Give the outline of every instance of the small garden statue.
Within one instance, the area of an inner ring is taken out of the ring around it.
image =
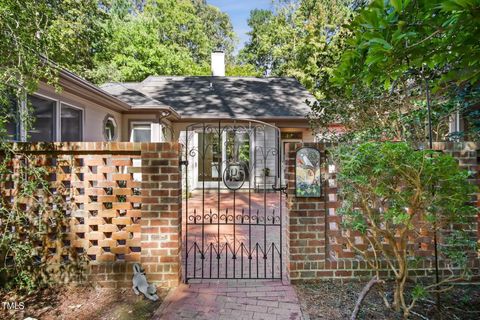
[[[140,292],[144,294],[147,298],[153,301],[157,301],[159,298],[156,293],[156,288],[154,284],[148,284],[144,270],[142,270],[139,264],[135,263],[133,267],[134,274],[132,280],[133,285],[132,288],[136,295],[140,295]]]

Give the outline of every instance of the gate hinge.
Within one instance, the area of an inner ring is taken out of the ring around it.
[[[180,165],[188,166],[188,160],[182,160],[181,162],[180,160]]]

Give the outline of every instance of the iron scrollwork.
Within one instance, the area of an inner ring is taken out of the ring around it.
[[[280,153],[280,130],[274,126],[258,121],[224,119],[217,122],[200,122],[189,125],[184,135],[184,158],[182,162],[185,166],[184,182],[185,236],[184,263],[185,281],[194,278],[237,279],[282,279],[282,198],[287,186],[282,184]]]

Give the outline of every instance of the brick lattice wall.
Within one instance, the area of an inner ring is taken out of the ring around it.
[[[337,188],[335,176],[335,168],[327,163],[322,169],[322,196],[318,198],[295,198],[295,161],[296,151],[302,147],[313,147],[320,150],[323,164],[326,160],[326,146],[322,144],[304,143],[292,143],[287,146],[286,161],[286,178],[289,186],[287,204],[289,211],[289,223],[287,235],[287,242],[290,252],[289,274],[292,281],[322,278],[342,278],[369,277],[373,275],[367,264],[348,244],[347,237],[360,248],[367,247],[358,234],[342,231],[340,227],[342,217],[336,214],[336,209],[341,205],[337,196]],[[416,267],[412,269],[412,274],[420,277],[431,276],[434,268],[433,249],[433,234],[425,228],[420,228],[420,236],[410,235],[409,240],[409,250],[411,256],[424,257]],[[479,185],[478,174],[479,168],[478,152],[480,145],[473,143],[436,143],[433,149],[451,154],[458,160],[461,167],[474,172],[471,182]],[[468,224],[456,227],[471,231],[472,235],[478,237],[480,233],[478,226],[479,215],[478,220],[473,218]],[[478,269],[478,259],[472,259],[471,264]],[[445,269],[444,261],[439,261],[440,269]],[[438,238],[441,242],[443,233],[439,232]],[[385,274],[390,272],[385,264]]]
[[[45,167],[50,171],[49,179],[52,190],[63,198],[64,205],[63,212],[70,222],[61,244],[54,240],[49,243],[50,263],[60,263],[68,258],[65,253],[74,251],[87,261],[85,271],[89,278],[100,286],[117,287],[131,287],[133,263],[140,263],[147,273],[148,279],[160,286],[168,287],[177,285],[179,280],[180,259],[181,205],[180,196],[179,145],[175,143],[87,143],[26,144],[21,146],[36,159],[37,165]],[[3,197],[14,197],[14,184],[1,185]],[[19,160],[13,160],[12,166],[22,165]]]

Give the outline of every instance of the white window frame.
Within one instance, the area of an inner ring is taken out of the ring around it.
[[[118,122],[114,115],[113,115],[109,113],[107,115],[106,114],[102,123],[102,133],[104,140],[108,142],[117,141],[117,140],[121,133],[120,134],[119,129]],[[107,137],[106,132],[106,125],[109,120],[111,120],[113,124],[114,130],[115,130],[112,137],[111,136],[111,140]]]
[[[70,108],[80,110],[82,115],[81,116],[82,121],[81,128],[81,140],[79,141],[84,141],[85,127],[85,109],[71,104],[63,101],[59,101],[58,106],[58,114],[57,118],[58,120],[56,128],[57,132],[58,132],[57,137],[57,141],[62,141],[61,132],[61,117],[62,105],[64,105]]]
[[[150,121],[140,120],[138,121],[130,121],[129,126],[129,141],[132,142],[133,142],[133,130],[135,125],[149,125],[150,127],[150,141],[147,142],[151,142],[153,137],[153,126],[152,128],[153,121]]]

